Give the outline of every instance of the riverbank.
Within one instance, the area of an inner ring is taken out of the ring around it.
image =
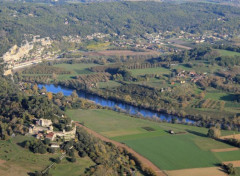
[[[123,111],[131,115],[135,115],[150,118],[155,118],[153,119],[159,118],[161,121],[172,122],[172,120],[182,121],[184,119],[182,118],[164,113],[154,111],[141,107],[137,107],[127,103],[115,100],[109,99],[107,99],[95,93],[91,92],[81,91],[77,91],[79,97],[90,100],[102,106],[108,107],[112,109],[120,108],[118,110]],[[61,92],[66,96],[70,96],[75,89],[71,88],[67,88],[62,86],[56,86],[52,84],[38,84],[39,88],[45,87],[48,92],[56,93]],[[195,121],[184,117],[185,121],[184,123],[188,123],[192,124],[196,122]]]

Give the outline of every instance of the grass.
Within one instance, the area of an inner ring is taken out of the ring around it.
[[[59,164],[55,165],[55,167],[51,169],[50,174],[52,174],[54,176],[64,176],[69,175],[70,172],[71,174],[71,176],[78,176],[84,174],[85,169],[90,167],[90,166],[94,165],[94,162],[88,157],[84,157],[86,158],[77,158],[76,162],[74,163],[72,163],[68,161],[65,159]]]
[[[178,124],[162,123],[158,123],[142,119],[134,118],[123,114],[108,110],[68,110],[67,115],[76,121],[83,122],[86,126],[103,135],[112,139],[126,144],[132,148],[137,152],[144,156],[157,165],[160,169],[169,170],[202,167],[212,167],[223,161],[236,160],[240,159],[239,152],[224,156],[224,152],[220,154],[211,152],[210,149],[230,148],[233,146],[213,140],[207,137],[206,136],[208,129],[192,126]],[[185,134],[175,135],[171,135],[166,131],[173,130],[176,132],[186,132]],[[224,135],[234,134],[232,131],[222,131],[223,136]],[[148,131],[142,128],[147,127],[153,131]]]
[[[208,89],[206,94],[205,99],[209,99],[208,98],[213,100],[217,100],[230,101],[234,101],[234,96],[235,95],[231,94],[217,90],[213,89]]]
[[[232,176],[240,176],[240,167],[236,167],[238,168],[234,168],[236,169],[236,173],[233,175],[229,175]]]
[[[117,87],[122,85],[122,84],[115,81],[109,80],[111,81],[105,82],[99,82],[98,84],[98,88],[112,88]]]
[[[240,158],[236,159],[236,156],[240,157],[240,150],[236,150],[236,151],[223,152],[219,152],[215,153],[216,157],[220,159],[218,160],[225,161],[229,161],[240,160]]]
[[[55,158],[61,155],[60,153],[50,154],[49,153],[45,154],[35,154],[26,149],[22,147],[18,144],[24,141],[34,139],[30,136],[17,136],[7,141],[0,141],[0,175],[4,175],[8,176],[15,175],[21,176],[25,176],[36,171],[40,171],[44,169],[51,164],[50,158]],[[55,169],[51,172],[53,176],[57,176],[66,175],[71,171],[71,175],[81,175],[85,169],[92,165],[93,162],[88,158],[77,158],[77,163],[70,163],[65,161],[59,165],[57,165]]]
[[[105,42],[107,43],[92,43],[86,46],[88,47],[85,47],[89,50],[95,50],[93,51],[100,50],[104,50],[108,48],[110,44],[110,42]]]
[[[56,154],[49,154],[45,155],[35,154],[31,152],[27,149],[25,149],[17,144],[30,139],[31,139],[31,137],[23,136],[18,136],[16,137],[11,139],[7,141],[0,141],[0,159],[6,161],[2,167],[0,167],[0,173],[5,174],[12,172],[17,172],[17,175],[27,175],[28,172],[33,172],[37,170],[41,170],[51,163],[50,158],[51,157],[55,157],[58,155]]]
[[[169,74],[170,72],[170,70],[162,67],[157,67],[155,68],[138,69],[132,69],[130,70],[134,76],[140,75],[151,74]]]
[[[240,53],[232,51],[224,50],[217,49],[217,50],[220,54],[222,56],[240,56]]]
[[[172,170],[188,168],[206,167],[215,165],[220,161],[214,156],[212,152],[200,150],[194,143],[192,140],[195,137],[187,133],[187,135],[167,135],[155,137],[150,137],[142,139],[138,139],[125,141],[122,141],[132,148],[137,152],[148,158],[160,168],[164,170]]]
[[[73,72],[70,74],[58,75],[58,79],[61,80],[71,79],[71,78],[80,74],[92,74],[93,72],[88,69],[94,66],[97,66],[97,64],[87,64],[81,63],[79,64],[60,64],[54,65],[54,67],[65,68],[63,69]]]
[[[53,65],[56,67],[63,68],[69,71],[71,71],[75,73],[76,74],[89,74],[94,73],[87,69],[95,66],[98,66],[98,64],[91,64],[79,63],[77,64],[61,64]]]

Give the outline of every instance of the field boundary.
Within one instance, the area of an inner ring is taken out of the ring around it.
[[[240,139],[240,134],[232,134],[234,135],[223,136],[219,138],[224,140],[227,139],[232,139],[230,138],[236,139]]]
[[[231,163],[232,165],[233,163],[233,167],[240,167],[240,160],[236,160],[238,161],[230,161],[224,162],[222,163],[226,165]]]
[[[136,157],[142,162],[145,167],[147,167],[151,168],[155,171],[157,176],[167,176],[164,171],[160,170],[159,168],[146,158],[141,155],[135,151],[131,148],[127,146],[126,145],[116,141],[110,139],[90,129],[85,126],[82,125],[77,122],[75,122],[76,125],[83,128],[89,133],[102,140],[106,142],[110,142],[118,147],[124,148],[126,150],[130,153],[134,155]]]
[[[185,169],[175,170],[167,171],[165,172],[169,175],[167,176],[225,176],[229,175],[224,172],[223,171],[220,167],[206,167],[204,168],[199,168]]]
[[[212,152],[222,152],[235,151],[239,150],[239,148],[235,147],[231,148],[219,149],[211,149]]]

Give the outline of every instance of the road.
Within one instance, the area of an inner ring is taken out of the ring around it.
[[[151,168],[156,172],[157,176],[166,176],[166,175],[163,171],[162,172],[159,168],[146,158],[141,155],[129,147],[121,143],[110,139],[90,129],[82,125],[77,122],[75,122],[76,125],[83,128],[89,133],[102,140],[106,142],[110,142],[116,146],[119,147],[123,148],[128,151],[128,152],[132,154],[140,160],[145,167],[147,167]]]

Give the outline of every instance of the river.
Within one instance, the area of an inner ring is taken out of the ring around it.
[[[92,95],[82,91],[78,91],[77,94],[78,92],[79,97],[89,100],[90,100],[102,106],[108,107],[113,109],[117,107],[127,112],[132,115],[140,114],[144,117],[157,117],[163,120],[170,122],[173,118],[177,118],[180,122],[181,120],[181,118],[175,116],[164,114],[159,113],[149,110],[142,108],[137,107],[123,103],[118,102],[110,100],[105,99],[96,95]],[[73,89],[66,88],[61,86],[56,86],[52,84],[45,85],[43,84],[39,84],[38,87],[41,88],[44,86],[48,92],[57,93],[61,92],[66,96],[72,95]],[[193,123],[196,121],[191,120],[186,118],[186,122],[189,123]]]

